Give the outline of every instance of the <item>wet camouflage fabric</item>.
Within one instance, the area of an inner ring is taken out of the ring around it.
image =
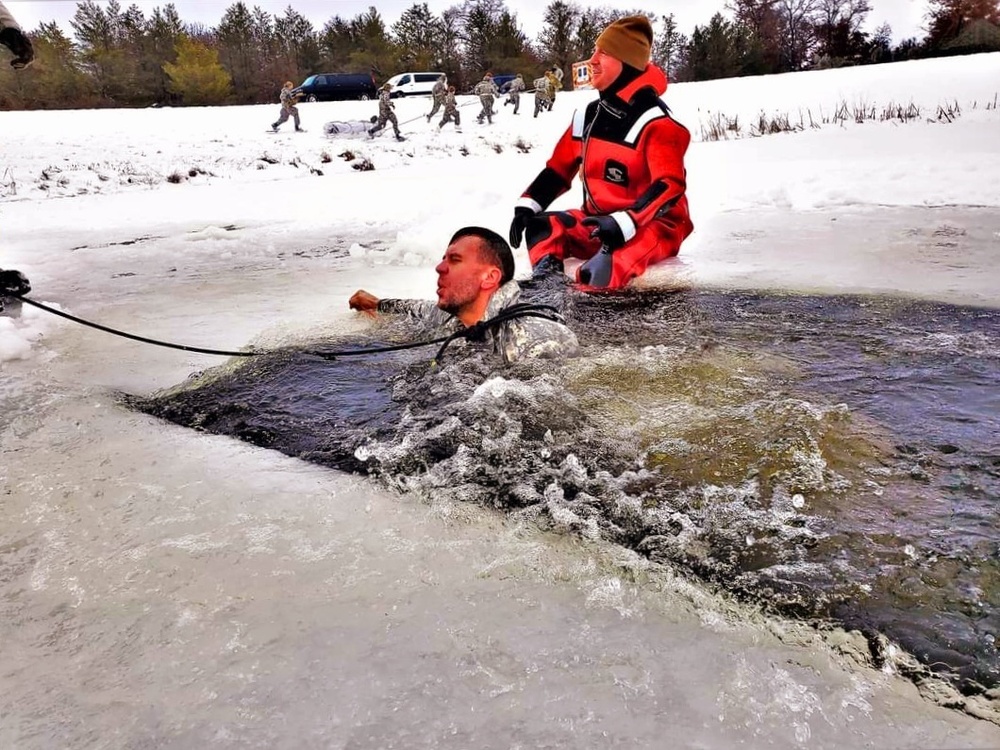
[[[500,356],[506,365],[524,358],[561,358],[575,355],[579,345],[576,335],[564,324],[538,317],[523,317],[505,322],[487,333],[487,341],[495,355]],[[379,301],[378,312],[409,315],[427,325],[429,335],[440,336],[460,330],[463,326],[457,318],[439,309],[434,301],[399,299],[387,299]],[[484,319],[491,319],[507,308],[517,303],[520,297],[521,290],[517,282],[512,280],[503,285],[492,297],[486,311]],[[454,347],[465,341],[455,341]]]

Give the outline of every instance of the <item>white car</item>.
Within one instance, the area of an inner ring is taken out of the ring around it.
[[[415,95],[430,95],[437,80],[445,74],[439,72],[406,72],[395,75],[387,81],[392,87],[390,96],[394,98]]]

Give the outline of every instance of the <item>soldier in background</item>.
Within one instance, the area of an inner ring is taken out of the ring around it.
[[[32,45],[29,39],[23,32],[20,26],[2,3],[0,1],[0,44],[8,48],[14,56],[10,63],[13,68],[22,69],[30,64],[34,58],[34,53]]]
[[[279,97],[281,105],[281,110],[279,119],[271,126],[273,131],[278,132],[280,125],[287,121],[290,116],[294,118],[295,132],[304,132],[300,126],[300,120],[298,110],[296,105],[302,93],[293,93],[293,88],[294,84],[290,81],[286,81],[280,93]]]
[[[534,116],[536,119],[540,111],[550,109],[551,105],[551,96],[550,83],[547,77],[543,76],[535,79],[533,83],[534,93],[535,99]]]
[[[427,116],[428,124],[434,116],[439,110],[443,104],[448,90],[446,75],[442,74],[435,83],[432,91],[433,103],[433,107],[431,111]]]
[[[455,125],[456,132],[461,132],[460,127],[460,114],[457,106],[455,94],[455,86],[450,85],[444,98],[444,113],[441,121],[438,126],[438,130],[441,130],[446,123],[453,121]]]
[[[493,81],[491,73],[487,73],[481,82],[476,85],[473,91],[479,97],[482,104],[482,109],[477,118],[477,123],[482,124],[485,118],[492,125],[493,106],[495,98],[499,93]]]
[[[554,102],[556,98],[556,92],[562,89],[561,76],[556,74],[557,68],[553,67],[544,74],[549,83],[550,95],[550,100],[548,104],[548,109],[551,111],[554,105]]]
[[[377,132],[383,129],[387,123],[391,122],[395,135],[396,140],[400,141],[404,140],[400,133],[398,126],[398,121],[394,112],[394,104],[391,100],[391,83],[385,83],[382,87],[379,94],[379,111],[378,118],[374,126],[368,130],[369,136],[373,138]]]
[[[525,86],[522,74],[518,73],[515,78],[510,84],[508,90],[508,96],[503,105],[514,104],[514,115],[519,114],[519,107],[520,93],[525,90]]]

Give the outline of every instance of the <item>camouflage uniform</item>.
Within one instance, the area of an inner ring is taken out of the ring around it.
[[[562,88],[561,79],[552,70],[545,72],[545,76],[549,83],[550,95],[550,101],[547,108],[551,111],[556,97],[556,92]]]
[[[454,90],[449,90],[444,98],[444,113],[441,121],[438,126],[439,131],[447,122],[454,121],[457,131],[460,126],[460,115],[456,101]]]
[[[446,77],[442,75],[436,82],[432,90],[433,103],[433,107],[431,111],[427,116],[427,120],[429,123],[444,103],[445,97],[447,93],[447,86]]]
[[[475,86],[473,93],[479,96],[483,108],[477,117],[477,122],[481,124],[485,118],[492,124],[493,107],[494,99],[498,95],[498,91],[493,81],[491,76],[487,75],[482,81]]]
[[[391,101],[389,88],[384,87],[380,90],[379,97],[379,112],[378,119],[375,124],[368,132],[371,137],[386,126],[387,122],[391,121],[396,139],[400,139],[401,137],[396,116],[393,111],[394,105]]]
[[[537,117],[539,113],[542,109],[548,109],[551,104],[551,96],[549,80],[544,76],[534,80],[533,85],[535,93],[535,100],[534,117]]]
[[[518,114],[519,108],[520,92],[525,91],[525,85],[522,77],[519,73],[511,83],[508,89],[508,97],[504,104],[514,104],[514,114]]]
[[[291,87],[286,86],[282,88],[280,95],[281,111],[279,119],[272,125],[272,129],[277,131],[280,126],[289,119],[289,115],[293,117],[296,131],[301,131],[299,114],[296,105],[299,94],[293,94]]]
[[[34,55],[32,44],[19,25],[3,4],[0,1],[0,43],[9,48],[14,56],[10,64],[16,69],[24,68],[32,62]]]
[[[565,324],[537,317],[521,317],[507,321],[488,331],[486,338],[494,353],[500,356],[506,365],[523,358],[550,358],[572,356],[578,351],[578,341],[575,335]],[[435,302],[424,300],[396,299],[384,299],[379,301],[377,310],[381,313],[407,314],[421,321],[434,331],[435,336],[445,335],[459,330],[463,327],[459,319],[438,308]],[[519,285],[513,279],[500,287],[491,297],[483,319],[489,320],[518,302],[521,292]]]

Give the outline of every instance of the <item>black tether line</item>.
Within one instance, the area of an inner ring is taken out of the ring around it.
[[[540,304],[519,303],[503,310],[495,317],[458,330],[451,334],[427,340],[402,344],[334,352],[308,351],[304,353],[333,361],[340,357],[357,356],[406,350],[442,343],[434,359],[435,364],[440,361],[448,346],[457,338],[481,339],[487,330],[510,320],[521,317],[538,317],[561,323],[565,321],[554,306]],[[190,352],[219,356],[240,357],[262,356],[269,351],[231,351],[197,347],[162,341],[125,332],[83,319],[50,307],[21,295],[10,295],[22,301],[50,313],[77,323],[118,336],[143,343]]]

